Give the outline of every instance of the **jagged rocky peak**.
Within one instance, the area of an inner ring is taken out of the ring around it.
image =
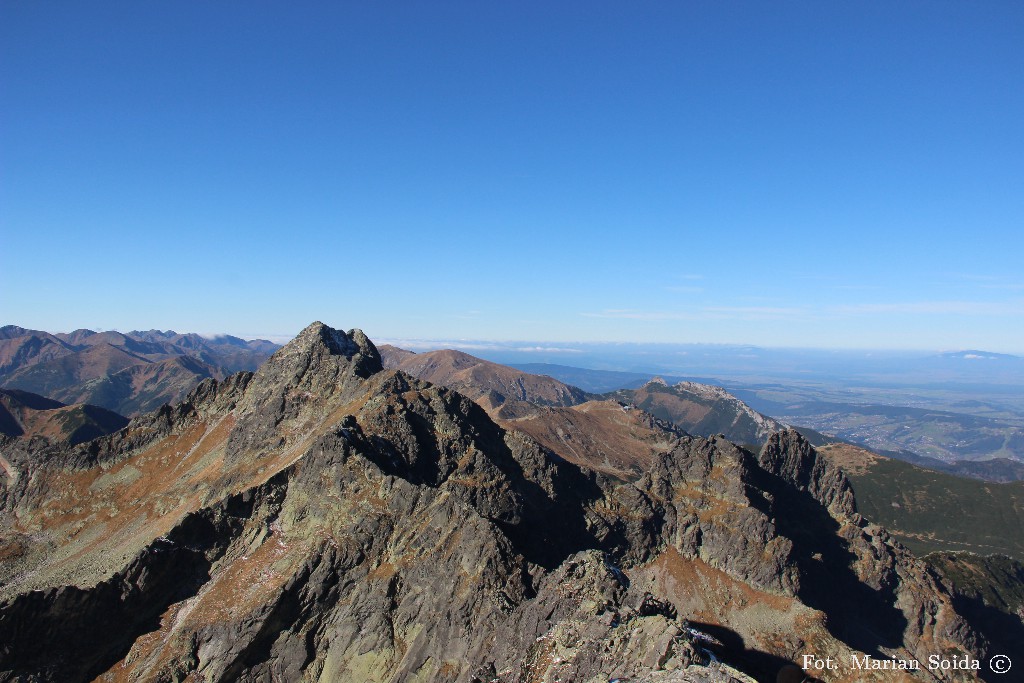
[[[759,464],[765,470],[790,482],[797,487],[810,493],[814,498],[827,507],[833,516],[851,518],[857,515],[852,487],[842,470],[817,452],[810,443],[796,430],[790,428],[771,434],[758,455]]]
[[[722,400],[735,399],[724,387],[683,380],[672,386],[678,389],[692,393],[705,398],[716,400]]]
[[[365,365],[369,375],[381,370],[380,355],[376,347],[359,328],[353,329],[347,333],[330,327],[319,321],[315,321],[308,326],[281,350],[294,350],[314,352],[324,348],[332,355],[341,355],[352,361],[354,365]]]
[[[329,412],[366,393],[366,380],[383,371],[380,354],[372,342],[358,329],[342,332],[317,321],[307,327],[290,342],[273,354],[255,374],[238,405],[237,424],[233,431],[228,450],[228,459],[246,458],[249,452],[271,453],[276,449],[272,445],[282,439],[287,443],[294,439],[300,440],[311,430],[315,430]]]
[[[355,329],[345,332],[330,327],[317,320],[305,328],[290,342],[280,349],[262,366],[257,374],[257,379],[262,382],[286,382],[297,385],[312,381],[338,376],[342,374],[364,378],[381,371],[383,367],[380,354],[374,345],[361,330]]]
[[[182,405],[190,406],[198,414],[205,416],[223,414],[234,408],[239,399],[243,396],[246,388],[253,377],[254,373],[242,371],[234,374],[221,381],[211,378],[205,379],[192,390],[186,398]]]

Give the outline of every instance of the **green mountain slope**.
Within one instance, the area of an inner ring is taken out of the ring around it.
[[[839,464],[846,472],[854,488],[859,511],[870,520],[887,528],[902,542],[920,555],[937,551],[963,550],[983,555],[999,553],[1024,560],[1024,482],[996,483],[960,477],[918,467],[905,462],[884,457],[850,445],[835,444],[819,448],[820,452]]]

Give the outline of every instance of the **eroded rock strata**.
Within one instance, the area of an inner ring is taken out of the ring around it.
[[[4,445],[6,475],[1,481],[0,680],[37,681],[603,681],[773,680],[779,667],[807,653],[846,660],[853,654],[925,659],[933,653],[989,655],[985,629],[959,615],[944,583],[882,530],[860,517],[847,479],[794,431],[777,432],[757,455],[720,438],[701,439],[647,420],[644,443],[659,443],[657,454],[646,453],[642,473],[627,477],[564,459],[520,431],[500,426],[477,404],[460,394],[382,367],[380,353],[359,330],[343,333],[315,322],[256,371],[203,382],[184,402],[135,419],[118,433],[72,448],[22,440]],[[920,680],[973,680],[971,672],[925,671],[910,674]],[[838,672],[825,680],[894,680],[892,673]]]

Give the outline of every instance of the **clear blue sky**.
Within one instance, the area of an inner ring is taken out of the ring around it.
[[[52,330],[153,327],[254,336],[292,335],[313,319],[382,337],[755,343],[770,346],[1024,350],[1024,8],[1020,2],[422,2],[8,2],[0,3],[0,322]]]

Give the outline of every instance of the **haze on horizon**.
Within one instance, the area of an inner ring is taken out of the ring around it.
[[[1024,354],[1024,91],[1018,80],[1024,66],[1024,8],[1019,3],[755,4],[478,3],[306,5],[99,2],[79,6],[4,2],[0,12],[0,322],[47,330],[156,328],[284,339],[314,320],[363,329],[374,339],[460,339],[753,344],[772,347],[982,350]]]

